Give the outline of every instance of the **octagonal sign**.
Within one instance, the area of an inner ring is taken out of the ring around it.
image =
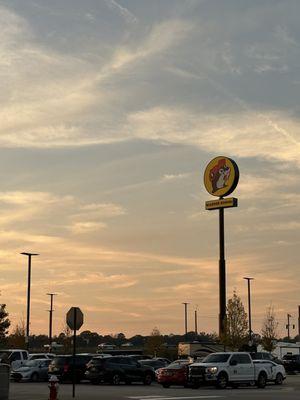
[[[69,328],[73,330],[79,330],[83,324],[83,314],[79,307],[71,307],[67,313],[66,318],[66,322]]]

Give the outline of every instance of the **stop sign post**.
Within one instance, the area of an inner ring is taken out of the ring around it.
[[[73,372],[72,377],[73,389],[72,396],[74,399],[75,395],[75,390],[76,372],[75,367],[76,345],[76,331],[80,329],[83,324],[83,314],[79,307],[71,307],[68,312],[66,316],[66,321],[69,328],[73,330]]]

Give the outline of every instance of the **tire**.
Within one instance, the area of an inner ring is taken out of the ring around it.
[[[31,381],[34,382],[38,382],[39,378],[39,377],[38,373],[34,372],[31,376]]]
[[[265,388],[267,382],[267,378],[265,373],[260,373],[257,380],[257,384],[256,382],[258,388],[263,388],[261,389]]]
[[[114,374],[113,375],[111,381],[112,384],[115,385],[119,385],[121,380],[120,375],[116,373]]]
[[[227,387],[228,383],[228,376],[224,373],[221,372],[218,376],[217,378],[216,387],[219,389],[225,389]]]
[[[168,384],[164,383],[163,385],[162,383],[163,388],[169,388],[170,386],[170,384]]]
[[[283,375],[280,373],[279,372],[276,376],[275,381],[274,380],[275,385],[282,385],[283,381]]]
[[[152,381],[152,375],[148,373],[147,372],[143,380],[143,384],[146,385],[151,385]]]

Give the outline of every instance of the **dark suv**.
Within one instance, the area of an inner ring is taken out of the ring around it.
[[[106,382],[117,385],[121,382],[129,383],[134,382],[142,382],[146,385],[150,385],[155,376],[154,369],[148,366],[143,366],[137,361],[130,357],[122,356],[112,356],[103,358],[95,357],[88,363],[85,377],[94,384]]]
[[[252,360],[263,360],[272,361],[276,363],[277,364],[282,364],[282,361],[276,357],[272,354],[268,352],[254,352],[250,353]]]
[[[288,355],[283,356],[283,364],[287,372],[294,372],[296,371],[300,372],[300,355],[298,354],[294,355],[290,354],[286,354]]]
[[[73,356],[69,355],[60,355],[54,357],[49,366],[48,371],[48,375],[56,375],[61,382],[68,381],[72,381],[73,375]],[[76,382],[80,382],[81,380],[85,378],[86,365],[91,359],[94,355],[75,355],[75,376]]]

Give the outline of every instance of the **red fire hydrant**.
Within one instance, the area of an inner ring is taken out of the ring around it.
[[[59,399],[57,397],[59,387],[58,378],[54,375],[52,375],[49,380],[49,384],[48,385],[50,392],[49,396],[49,400],[55,400]]]

